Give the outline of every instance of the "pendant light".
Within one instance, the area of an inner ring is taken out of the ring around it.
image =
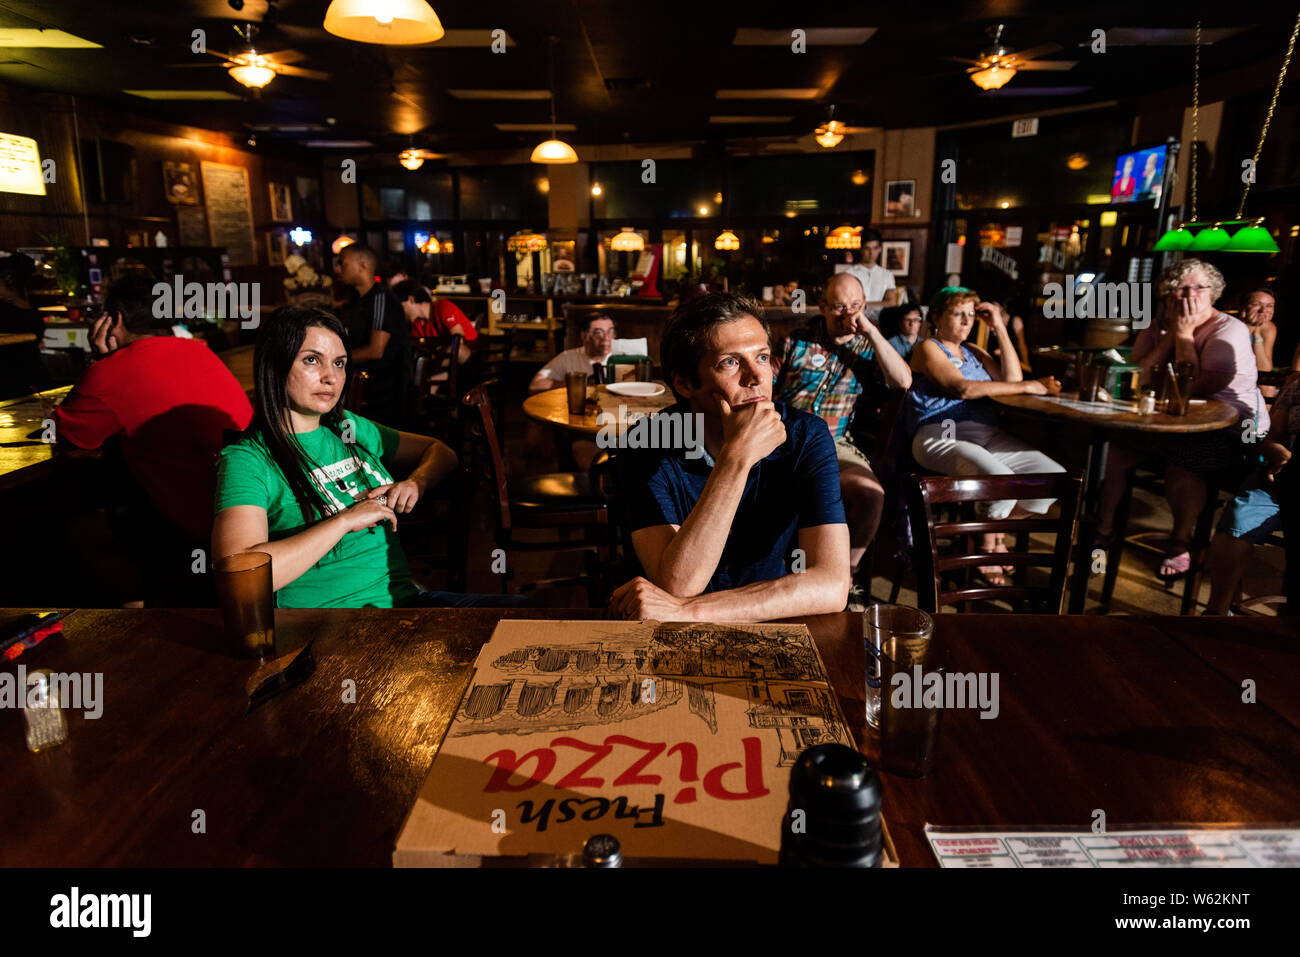
[[[431,43],[445,36],[445,31],[435,11],[425,0],[332,0],[326,13],[323,25],[326,31],[342,38],[359,42],[388,45],[414,45]]]
[[[1234,252],[1271,254],[1280,251],[1277,243],[1264,225],[1265,218],[1242,219],[1252,180],[1246,181],[1237,212],[1237,219],[1207,224],[1196,221],[1197,190],[1196,142],[1198,134],[1200,21],[1196,27],[1193,94],[1193,128],[1190,161],[1191,219],[1162,235],[1153,246],[1153,251]],[[1274,93],[1262,125],[1252,164],[1257,166],[1300,30],[1300,15],[1298,15],[1275,86]],[[1224,229],[1224,225],[1242,225],[1234,236]],[[1189,228],[1207,226],[1193,237]]]
[[[1017,74],[1017,70],[1011,66],[996,63],[983,69],[970,74],[970,79],[981,89],[986,91],[999,89],[1011,80]]]
[[[556,129],[555,90],[553,56],[556,37],[549,36],[548,59],[550,83],[551,123],[552,137],[536,146],[530,157],[531,162],[543,164],[570,164],[578,162],[578,156],[572,146],[557,138]]]
[[[238,82],[248,88],[259,89],[269,84],[276,76],[275,71],[267,65],[268,61],[263,55],[255,53],[237,55],[234,60],[237,64],[228,70],[229,75]]]
[[[850,226],[845,225],[838,227],[827,234],[824,245],[828,249],[860,249],[862,241],[860,231]]]
[[[823,148],[830,149],[835,147],[843,140],[847,130],[846,124],[834,119],[834,103],[828,107],[827,122],[817,127],[813,133],[815,141]]]
[[[544,251],[549,243],[544,235],[527,230],[520,230],[507,239],[507,248],[512,251],[529,253]]]
[[[644,239],[639,233],[632,231],[630,227],[623,227],[621,231],[611,238],[610,247],[611,251],[628,252],[638,252],[644,250]]]
[[[727,251],[734,251],[740,249],[740,242],[735,233],[729,230],[724,230],[715,240],[714,245],[716,250]]]
[[[982,68],[969,73],[970,79],[981,89],[986,91],[999,89],[1011,80],[1018,73],[1015,66],[1016,58],[1013,51],[1003,45],[1001,41],[1004,25],[998,23],[991,47],[981,52],[978,65]]]
[[[1153,251],[1163,252],[1168,251],[1184,251],[1190,246],[1194,238],[1194,234],[1187,228],[1187,224],[1181,222],[1173,229],[1162,235],[1152,247]]]
[[[407,149],[399,153],[399,163],[406,169],[412,171],[418,170],[423,165],[424,159],[419,150],[413,149]]]
[[[1191,252],[1208,252],[1221,250],[1226,247],[1230,239],[1230,235],[1218,221],[1208,228],[1201,230],[1195,237],[1187,248]]]
[[[1257,252],[1270,254],[1278,252],[1279,248],[1272,236],[1264,226],[1264,218],[1260,217],[1241,229],[1235,234],[1224,248],[1225,252]]]

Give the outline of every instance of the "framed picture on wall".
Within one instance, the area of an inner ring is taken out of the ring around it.
[[[887,240],[882,242],[881,258],[883,267],[896,277],[905,277],[909,275],[912,244],[912,240]]]
[[[886,216],[893,217],[913,217],[915,212],[916,180],[886,181]]]
[[[181,162],[163,161],[164,192],[168,202],[177,205],[199,205],[197,177],[191,164]]]
[[[287,184],[269,183],[271,214],[272,221],[285,223],[292,222],[292,205],[290,188]]]
[[[266,233],[267,253],[268,266],[279,266],[283,264],[288,254],[288,237],[283,231],[276,230]]]

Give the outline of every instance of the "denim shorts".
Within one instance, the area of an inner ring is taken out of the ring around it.
[[[1254,544],[1262,544],[1282,527],[1281,509],[1273,488],[1260,486],[1248,489],[1237,496],[1226,507],[1218,527],[1219,531]]]

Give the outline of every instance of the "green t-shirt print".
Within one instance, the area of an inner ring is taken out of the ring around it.
[[[385,525],[348,533],[304,574],[275,593],[276,607],[399,607],[418,594],[397,534]],[[324,427],[296,436],[309,460],[316,464],[310,476],[337,511],[351,506],[371,489],[394,480],[383,463],[395,454],[400,438],[395,430],[345,411],[355,428],[356,457],[335,433]],[[274,542],[302,531],[315,521],[294,497],[289,485],[260,439],[245,437],[222,450],[218,467],[216,511],[239,505],[255,505],[266,510],[270,540]]]

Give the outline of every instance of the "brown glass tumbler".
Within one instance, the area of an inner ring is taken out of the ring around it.
[[[1093,361],[1081,365],[1078,397],[1080,401],[1092,403],[1099,401],[1099,396],[1104,387],[1105,378],[1109,367],[1103,363]]]
[[[944,670],[937,663],[936,645],[929,636],[888,636],[881,644],[880,735],[882,762],[886,770],[908,777],[923,777],[932,770],[937,746],[937,735],[943,708],[941,693],[936,707],[933,691],[927,706],[926,685],[937,679],[940,693],[944,686]]]
[[[588,373],[582,372],[568,372],[565,376],[567,395],[568,410],[571,415],[585,415],[586,393]]]
[[[233,555],[216,562],[214,566],[215,582],[220,600],[225,628],[232,650],[240,656],[265,658],[274,652],[274,616],[272,566],[271,555],[263,552],[248,552]]]

